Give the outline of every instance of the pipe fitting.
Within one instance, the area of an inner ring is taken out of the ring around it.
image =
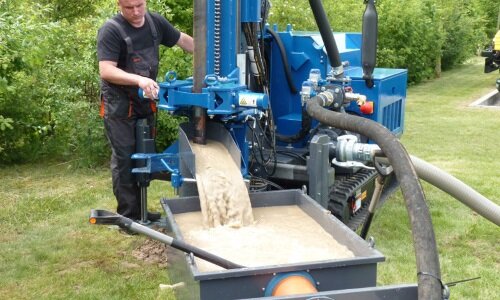
[[[355,102],[359,105],[363,105],[367,100],[367,98],[365,95],[357,93],[350,92],[346,92],[345,95],[345,101],[348,102],[357,101]]]
[[[336,157],[339,162],[355,161],[360,162],[365,162],[372,161],[375,155],[376,151],[380,150],[380,146],[372,144],[358,143],[358,139],[357,136],[351,135],[344,135],[337,138]]]
[[[318,99],[322,101],[322,102],[321,106],[326,107],[330,106],[334,101],[334,95],[333,91],[329,90],[327,90],[320,93],[316,96]]]

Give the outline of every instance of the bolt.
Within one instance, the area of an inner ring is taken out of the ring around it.
[[[336,94],[340,93],[340,89],[339,88],[335,88],[335,90],[334,90]]]

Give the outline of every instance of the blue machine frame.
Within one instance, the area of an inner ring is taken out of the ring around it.
[[[361,66],[361,33],[335,33],[334,35],[342,61],[348,62],[348,66],[344,69],[345,76],[351,79],[349,84],[356,93],[366,95],[367,99],[374,102],[374,113],[367,115],[362,113],[354,101],[346,108],[347,112],[368,118],[382,124],[399,137],[404,131],[404,111],[406,96],[407,71],[402,69],[396,69],[376,68],[374,72],[375,87],[368,88],[363,79],[363,70]],[[323,79],[332,71],[320,34],[312,32],[294,32],[290,25],[286,31],[278,33],[286,50],[294,84],[299,89],[308,77],[311,69],[319,69]],[[271,79],[270,100],[279,133],[286,135],[294,134],[300,130],[302,118],[301,114],[302,106],[300,94],[293,94],[288,87],[281,81]],[[286,78],[280,52],[277,45],[273,42],[271,52],[271,78]],[[306,139],[300,145],[305,145]]]
[[[266,110],[271,106],[278,134],[292,135],[301,130],[303,102],[300,93],[293,94],[284,82],[285,75],[283,62],[276,41],[267,34],[264,38],[270,44],[269,69],[269,95],[250,91],[242,81],[237,56],[243,53],[240,32],[241,22],[260,22],[260,1],[244,0],[207,0],[207,39],[206,58],[207,56],[205,86],[200,93],[192,93],[193,79],[179,80],[174,72],[166,73],[165,82],[160,83],[159,100],[158,109],[174,112],[195,106],[205,108],[209,117],[222,122],[230,133],[241,151],[241,169],[243,176],[247,176],[251,146],[247,138],[247,130],[245,122],[248,118],[260,119]],[[399,137],[403,132],[407,74],[407,70],[377,68],[374,72],[374,87],[368,88],[365,84],[361,62],[361,33],[335,33],[335,38],[342,61],[348,62],[344,72],[346,76],[342,86],[349,86],[357,93],[366,95],[367,99],[374,102],[373,114],[363,114],[355,102],[351,102],[345,109],[348,113],[356,114],[381,123]],[[327,78],[332,71],[320,34],[313,32],[295,32],[289,25],[285,32],[278,32],[289,60],[293,83],[299,89],[308,78],[311,69],[319,69],[322,78]],[[179,173],[177,167],[179,162],[172,163],[178,156],[178,148],[170,147],[161,154],[134,155],[134,159],[146,160],[146,164],[149,168],[133,169],[134,173],[170,172],[178,179]],[[292,144],[294,148],[306,148],[311,136],[307,135],[298,142]],[[183,182],[182,178],[171,181],[176,189]]]

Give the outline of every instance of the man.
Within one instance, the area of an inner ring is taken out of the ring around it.
[[[148,12],[146,6],[146,0],[117,0],[120,12],[108,21],[99,29],[97,41],[97,51],[101,81],[101,111],[107,136],[112,150],[111,164],[113,191],[118,203],[117,213],[135,220],[140,219],[140,190],[131,170],[134,166],[130,156],[136,152],[135,126],[139,119],[147,119],[148,125],[153,126],[155,103],[147,99],[143,100],[138,97],[138,88],[142,88],[148,99],[154,99],[157,95],[159,87],[156,81],[158,70],[160,44],[168,47],[179,46],[187,52],[192,53],[194,49],[193,39],[188,35],[176,29],[163,17],[158,14]]]

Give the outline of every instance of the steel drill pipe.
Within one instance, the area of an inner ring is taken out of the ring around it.
[[[207,5],[206,0],[194,0],[194,29],[193,33],[194,47],[194,56],[193,60],[194,64],[193,83],[192,93],[201,93],[204,85],[204,81],[206,74],[206,43],[207,21],[207,17],[206,13],[207,9]],[[196,106],[193,109],[194,133],[194,142],[200,144],[206,144],[206,109]]]
[[[403,194],[411,225],[417,267],[418,285],[418,299],[432,300],[442,299],[440,265],[434,232],[429,210],[426,203],[424,194],[417,175],[407,152],[396,136],[380,124],[368,119],[328,110],[323,107],[325,98],[321,94],[310,99],[307,103],[307,111],[311,117],[326,125],[362,134],[377,143],[392,165]]]

